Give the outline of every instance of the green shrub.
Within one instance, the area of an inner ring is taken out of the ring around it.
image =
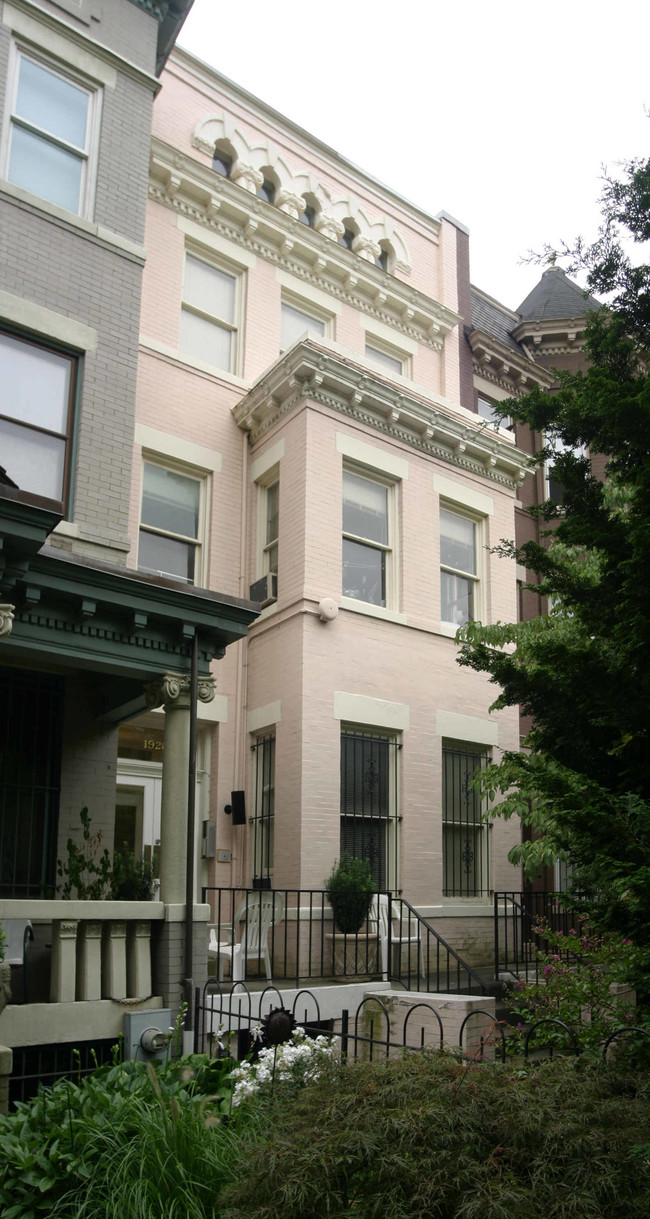
[[[213,1215],[216,1196],[239,1155],[238,1124],[222,1121],[222,1113],[229,1110],[231,1060],[209,1060],[203,1056],[194,1056],[160,1067],[131,1062],[99,1070],[78,1084],[62,1080],[50,1089],[42,1089],[35,1101],[18,1105],[16,1113],[0,1120],[0,1142],[4,1151],[0,1173],[0,1216],[4,1219],[38,1219],[40,1215],[67,1216],[166,1217],[201,1219]]]
[[[152,900],[157,885],[151,864],[137,858],[126,846],[111,857],[107,848],[101,849],[103,835],[101,829],[91,833],[91,821],[88,810],[85,806],[80,812],[80,817],[83,845],[79,846],[72,838],[68,838],[66,845],[66,859],[57,861],[57,871],[61,882],[59,896],[64,899],[91,900],[120,900],[125,901]]]
[[[498,1065],[468,1066],[448,1055],[422,1052],[399,1061],[343,1065],[326,1079],[287,1098],[279,1094],[270,1110],[263,1144],[246,1146],[246,1132],[242,1133],[245,1171],[233,1178],[222,1196],[223,1219],[338,1219],[344,1216],[385,1219],[645,1219],[650,1212],[650,1110],[648,1077],[636,1078],[584,1058],[550,1061],[533,1068],[515,1070]]]
[[[336,925],[340,932],[353,934],[359,931],[367,917],[375,887],[372,877],[369,861],[343,853],[339,861],[335,862],[332,872],[325,882],[325,887],[328,899],[332,908]]]

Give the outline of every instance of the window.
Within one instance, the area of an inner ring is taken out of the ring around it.
[[[372,605],[386,607],[391,598],[390,593],[391,576],[390,515],[392,488],[381,481],[362,476],[349,470],[343,470],[343,551],[342,574],[343,596],[366,602]]]
[[[185,581],[190,584],[201,583],[201,557],[200,530],[202,514],[202,480],[150,462],[145,462],[143,470],[143,489],[138,561],[138,569]]]
[[[213,156],[212,169],[221,176],[229,178],[232,167],[234,158],[225,151],[215,148]]]
[[[389,350],[379,347],[374,340],[366,340],[365,353],[366,357],[374,363],[391,372],[403,375],[405,371],[405,360],[396,354],[392,354]]]
[[[98,94],[58,71],[18,51],[16,78],[11,117],[7,176],[9,181],[51,202],[77,214],[90,215],[93,181],[91,158]]]
[[[277,576],[278,568],[279,502],[279,481],[277,480],[267,486],[259,489],[263,492],[264,510],[264,532],[265,540],[263,548],[263,574],[272,573]]]
[[[274,182],[270,179],[264,178],[262,185],[257,189],[257,197],[264,200],[270,204],[274,204],[276,187]]]
[[[393,736],[378,731],[350,728],[341,729],[341,818],[340,851],[369,861],[376,888],[380,891],[396,890],[398,886],[398,788],[397,755],[401,746]]]
[[[273,734],[258,737],[252,746],[255,762],[255,799],[253,823],[253,857],[252,882],[254,888],[272,888],[274,841],[274,793],[275,771],[275,738]]]
[[[465,516],[441,507],[440,514],[441,601],[441,620],[459,627],[475,619],[478,587],[477,540],[477,522]]]
[[[323,337],[326,332],[326,321],[324,317],[313,314],[300,307],[282,300],[281,309],[281,323],[280,350],[284,351],[291,346],[309,330],[314,331]]]
[[[76,383],[77,362],[75,358],[5,333],[0,333],[0,447],[1,463],[15,483],[23,490],[65,502],[69,481],[73,411]]]
[[[388,271],[389,267],[389,254],[388,250],[382,248],[379,254],[375,260],[375,265],[384,271]]]
[[[186,256],[184,289],[180,331],[180,351],[194,359],[233,372],[237,364],[237,344],[238,276],[206,262],[188,252]]]
[[[442,753],[443,770],[442,779],[443,831],[443,895],[449,897],[479,897],[489,893],[489,857],[487,835],[488,827],[482,819],[483,811],[479,794],[472,784],[473,775],[487,764],[487,753],[475,746],[452,741],[443,742]]]
[[[512,430],[513,426],[510,417],[501,418],[496,415],[494,403],[490,400],[480,395],[478,397],[478,415],[496,430]]]
[[[350,250],[352,250],[354,238],[358,235],[353,229],[346,226],[343,233],[338,240],[338,244]]]
[[[316,211],[315,207],[307,205],[299,218],[299,222],[309,227],[315,227]]]
[[[547,461],[545,469],[545,485],[546,497],[561,505],[564,501],[564,487],[552,461]],[[569,453],[578,458],[583,458],[587,456],[587,451],[584,445],[571,446],[565,442],[558,436],[546,437],[546,444],[552,446],[556,457]]]

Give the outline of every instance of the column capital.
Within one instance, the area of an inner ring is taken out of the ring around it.
[[[15,609],[14,605],[8,603],[4,603],[0,605],[0,638],[8,635],[11,633]]]
[[[156,681],[149,683],[145,686],[145,698],[147,705],[150,709],[163,705],[165,709],[179,707],[190,707],[190,690],[191,686],[190,677],[184,674],[165,672]],[[198,678],[198,700],[204,703],[208,703],[214,699],[216,690],[216,680],[212,675]]]

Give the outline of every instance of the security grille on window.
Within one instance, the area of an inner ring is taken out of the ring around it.
[[[20,489],[65,502],[68,482],[77,362],[74,358],[5,333],[0,333],[0,463]]]
[[[255,800],[253,824],[253,888],[271,888],[273,871],[274,830],[275,738],[272,734],[258,738],[252,747],[255,760]]]
[[[184,289],[180,333],[180,350],[191,358],[230,371],[235,371],[237,354],[236,350],[237,332],[236,320],[237,298],[237,277],[192,255],[186,254]]]
[[[76,214],[87,214],[89,169],[95,97],[93,92],[41,63],[19,52],[16,84],[12,111],[7,178],[13,183]]]
[[[387,567],[390,557],[389,532],[389,489],[386,485],[344,470],[343,475],[343,562],[342,583],[344,596],[385,607],[387,603]]]
[[[459,627],[475,619],[478,583],[476,523],[469,518],[442,508],[440,514],[441,596],[441,620]]]
[[[326,325],[325,320],[309,313],[302,309],[283,301],[281,305],[281,327],[280,350],[284,351],[291,346],[309,330],[323,336],[325,335]]]
[[[138,562],[140,570],[173,577],[194,584],[199,576],[199,526],[201,495],[200,481],[164,467],[145,462],[143,474],[143,490]]]
[[[478,897],[489,893],[489,865],[487,835],[487,827],[482,818],[483,809],[479,794],[473,786],[472,779],[476,772],[486,765],[487,757],[485,752],[469,747],[448,743],[443,745],[442,755],[443,765],[443,894],[448,897]]]
[[[395,739],[389,736],[345,729],[341,735],[341,816],[340,851],[369,861],[376,888],[380,891],[396,890],[398,886],[397,752],[401,747]]]

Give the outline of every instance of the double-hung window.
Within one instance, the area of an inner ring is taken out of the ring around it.
[[[343,470],[343,541],[342,586],[343,596],[381,607],[389,605],[391,598],[390,591],[392,579],[392,550],[390,533],[391,519],[391,501],[394,488],[378,478],[370,478],[351,470]]]
[[[487,895],[489,888],[489,873],[488,828],[483,819],[483,809],[480,796],[472,781],[475,773],[486,765],[487,753],[479,747],[455,741],[444,741],[442,749],[443,774],[442,779],[443,823],[443,893],[445,897],[472,898]]]
[[[192,359],[235,373],[238,365],[238,339],[239,277],[234,273],[186,252],[183,297],[180,331],[180,351]]]
[[[91,213],[93,178],[92,159],[99,96],[97,92],[49,65],[18,50],[12,102],[7,171],[8,181],[70,211],[88,217]]]
[[[275,736],[271,733],[257,737],[252,747],[255,760],[255,798],[253,824],[252,864],[252,880],[254,888],[271,888],[273,873],[275,790]]]
[[[274,574],[277,578],[278,568],[279,503],[279,483],[277,479],[260,489],[263,495],[264,535],[263,556],[263,566],[264,574]]]
[[[373,338],[367,338],[365,346],[365,356],[378,366],[393,374],[405,375],[409,370],[405,367],[408,361],[406,357],[395,351],[389,349],[385,346],[381,345]]]
[[[0,463],[17,486],[24,490],[66,503],[69,479],[77,360],[73,357],[6,333],[0,333]]]
[[[559,505],[563,504],[565,495],[564,486],[557,471],[553,460],[548,460],[545,469],[545,487],[546,497]],[[546,444],[552,447],[556,457],[560,457],[566,454],[571,454],[578,458],[584,458],[587,454],[587,448],[583,445],[571,446],[565,442],[558,436],[546,437]]]
[[[499,417],[495,411],[495,404],[489,399],[479,394],[478,399],[478,413],[480,417],[496,430],[512,430],[512,422],[509,416]]]
[[[195,584],[202,584],[201,546],[204,487],[203,480],[145,460],[143,471],[143,488],[138,560],[138,569]]]
[[[442,507],[440,513],[441,610],[441,622],[459,627],[477,618],[478,583],[478,523],[469,517]]]
[[[398,857],[398,781],[397,758],[400,745],[394,736],[377,730],[346,727],[341,732],[340,802],[341,810],[340,852],[368,860],[376,888],[380,891],[398,889],[399,862]]]
[[[308,331],[314,332],[321,336],[325,336],[327,332],[327,322],[324,316],[309,312],[307,309],[290,302],[283,300],[281,304],[280,350],[284,351],[290,347]]]

